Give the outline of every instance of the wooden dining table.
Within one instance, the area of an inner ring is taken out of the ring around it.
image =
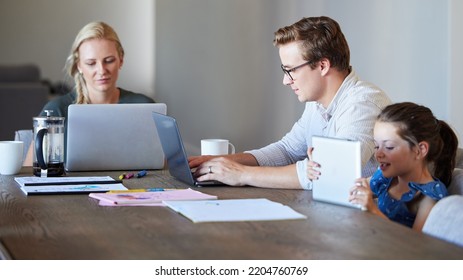
[[[416,231],[401,225],[357,209],[320,202],[312,200],[312,191],[256,188],[252,187],[193,187],[177,181],[165,170],[148,171],[145,177],[122,180],[128,189],[149,188],[169,188],[182,189],[189,188],[224,199],[265,198],[288,206],[307,217],[306,219],[290,220],[193,223],[187,218],[167,207],[159,206],[100,206],[98,201],[85,194],[25,195],[14,180],[15,176],[32,176],[32,168],[24,167],[19,175],[11,176],[0,176],[0,258],[7,259],[34,260],[176,260],[180,259],[203,260],[331,260],[350,259],[354,260],[415,259],[422,260],[463,259],[463,248]],[[116,179],[123,171],[70,172],[66,176],[110,176]]]

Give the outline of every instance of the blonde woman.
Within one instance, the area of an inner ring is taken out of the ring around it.
[[[116,84],[119,76],[119,72],[123,65],[124,59],[124,50],[117,34],[112,27],[103,22],[91,22],[84,26],[78,33],[72,46],[70,54],[67,59],[65,68],[68,75],[75,81],[75,86],[72,91],[62,96],[57,97],[49,101],[42,109],[41,116],[46,116],[45,110],[52,110],[51,116],[56,116],[65,117],[65,125],[67,128],[68,107],[72,104],[105,104],[128,103],[154,103],[154,100],[142,94],[133,92],[120,88]],[[23,165],[28,166],[32,166],[32,142]]]
[[[66,62],[66,70],[68,75],[74,79],[75,87],[72,91],[65,95],[56,98],[48,102],[43,109],[41,115],[46,115],[44,110],[53,110],[52,116],[63,116],[67,118],[67,110],[69,105],[74,104],[105,104],[128,103],[154,103],[154,100],[142,94],[136,93],[117,87],[117,81],[119,76],[119,72],[123,65],[124,61],[124,50],[118,36],[112,27],[103,22],[91,22],[84,26],[78,33],[72,46],[70,54]]]

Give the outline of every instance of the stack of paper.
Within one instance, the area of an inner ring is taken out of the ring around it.
[[[217,199],[217,196],[208,195],[191,189],[178,189],[180,190],[157,191],[135,192],[127,191],[129,192],[101,193],[90,193],[89,196],[99,200],[99,205],[104,206],[166,206],[161,202],[165,201],[178,200],[206,200]]]
[[[26,195],[33,194],[51,194],[76,193],[105,192],[115,190],[127,190],[120,181],[115,180],[108,176],[84,177],[47,177],[43,178],[41,177],[31,176],[29,177],[15,177],[15,181],[19,184],[21,189]]]
[[[306,219],[306,217],[287,206],[263,198],[261,199],[239,199],[207,201],[164,201],[164,203],[172,209],[180,213],[195,223],[204,222],[226,222],[249,221],[287,220],[288,219]]]

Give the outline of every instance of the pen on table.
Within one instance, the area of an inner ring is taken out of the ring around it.
[[[130,178],[134,177],[134,173],[129,173],[125,175],[125,179],[132,179]]]
[[[171,190],[175,190],[174,189],[156,188],[148,188],[146,189],[138,189],[120,190],[112,190],[107,192],[110,193],[119,193],[136,192],[159,192]]]
[[[120,180],[112,180],[114,181],[109,180],[105,180],[103,181],[75,181],[55,182],[50,182],[30,183],[25,183],[24,186],[41,186],[60,185],[92,185],[111,184],[119,184],[123,182]]]
[[[119,175],[118,179],[119,177],[119,180],[123,180],[125,178],[126,174],[124,173],[120,175]]]

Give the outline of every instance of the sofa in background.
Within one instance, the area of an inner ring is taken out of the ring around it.
[[[50,96],[50,87],[46,82],[42,81],[40,74],[40,69],[35,65],[29,63],[24,65],[0,65],[0,140],[13,140],[15,136],[15,131],[23,129],[33,129],[32,118],[38,115]]]
[[[437,203],[433,208],[430,213],[423,228],[423,233],[427,234],[432,236],[463,247],[463,195],[458,195],[454,194],[444,198]]]
[[[463,247],[463,149],[459,148],[457,154],[456,167],[453,173],[452,181],[448,189],[450,195],[436,203],[436,204],[431,211],[427,219],[423,228],[423,233],[427,234],[432,236]]]

